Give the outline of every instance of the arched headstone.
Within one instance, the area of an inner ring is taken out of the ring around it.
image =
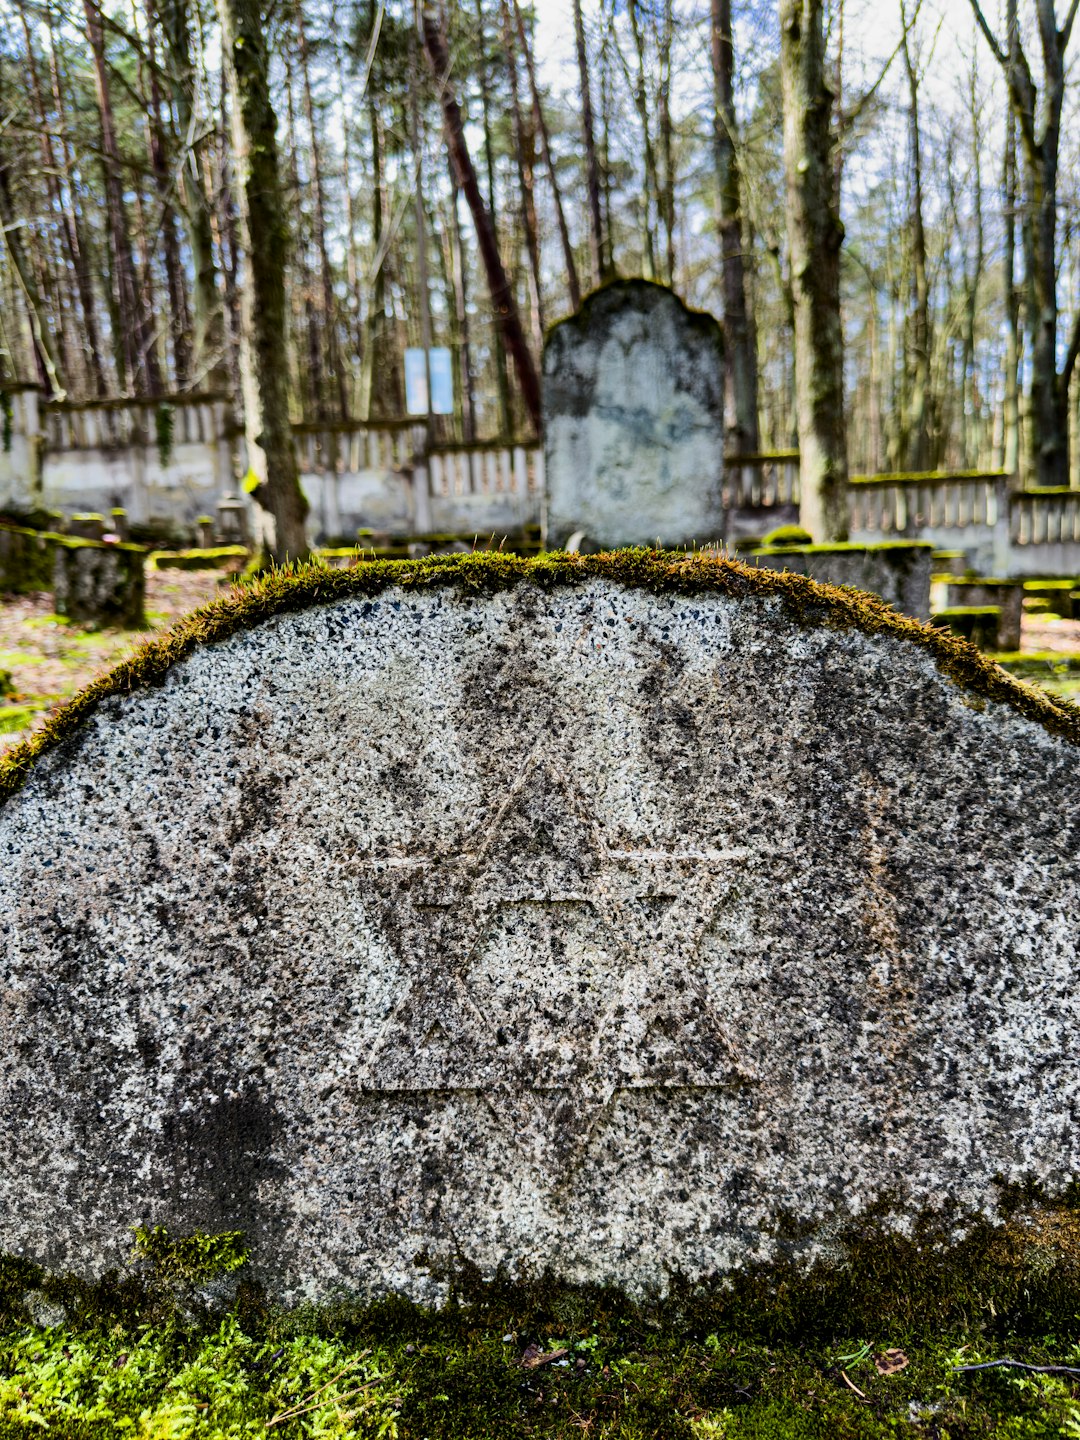
[[[724,531],[723,478],[723,347],[721,327],[711,315],[690,310],[669,288],[640,280],[616,281],[591,294],[577,313],[552,327],[545,346],[543,364],[543,421],[545,456],[545,539],[550,548],[564,546],[572,535],[582,531],[595,546],[652,545],[678,546],[721,541]]]
[[[1079,714],[1011,680],[965,646],[854,596],[730,563],[641,556],[532,564],[503,557],[306,574],[219,606],[80,703],[84,715],[38,756],[0,808],[0,1249],[93,1275],[124,1259],[131,1225],[164,1223],[173,1232],[244,1230],[270,1292],[287,1299],[346,1291],[434,1294],[428,1264],[458,1259],[661,1290],[673,1272],[701,1279],[787,1254],[826,1254],[838,1228],[875,1210],[886,1229],[929,1223],[944,1235],[997,1207],[1000,1179],[1061,1191],[1080,1174]]]

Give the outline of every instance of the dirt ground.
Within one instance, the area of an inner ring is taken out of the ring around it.
[[[28,736],[48,714],[98,675],[109,669],[150,633],[167,628],[182,615],[220,595],[225,589],[218,572],[149,571],[147,575],[146,611],[150,627],[149,632],[83,631],[53,613],[50,594],[0,598],[0,752]],[[1024,616],[1023,651],[1032,656],[1022,669],[1023,676],[1060,695],[1080,700],[1080,622],[1042,614]],[[1072,666],[1062,663],[1073,656]]]
[[[150,634],[170,627],[178,618],[223,593],[218,571],[147,571],[146,611],[150,629],[140,632],[116,630],[84,631],[53,613],[51,594],[0,598],[0,752],[28,736],[52,709],[62,704],[95,677],[108,670]]]

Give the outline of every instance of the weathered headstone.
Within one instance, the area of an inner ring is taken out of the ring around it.
[[[145,625],[145,567],[147,552],[145,547],[124,542],[105,543],[57,536],[53,546],[53,585],[56,611],[78,624],[89,627],[108,626],[139,628]]]
[[[468,558],[386,572],[377,566],[275,581],[281,609],[230,635],[231,618],[271,603],[249,595],[215,611],[206,642],[140,689],[132,669],[0,807],[0,1249],[92,1274],[124,1260],[133,1223],[165,1223],[173,1232],[245,1230],[270,1293],[292,1299],[341,1291],[438,1293],[430,1266],[459,1260],[662,1289],[674,1273],[701,1279],[779,1256],[828,1256],[849,1221],[947,1237],[999,1207],[1001,1179],[1059,1194],[1080,1175],[1080,782],[1078,714],[1018,684],[951,639],[801,579],[714,561],[596,560],[562,567]]]
[[[545,347],[543,365],[543,407],[546,491],[545,540],[550,548],[562,547],[578,533],[598,547],[658,543],[669,546],[720,541],[723,535],[723,347],[721,330],[713,316],[689,310],[670,289],[638,279],[610,283],[590,296],[576,314],[552,328]]]
[[[879,596],[901,613],[926,621],[931,617],[930,597],[934,547],[930,542],[908,541],[889,541],[871,545],[858,545],[843,543],[816,545],[771,545],[745,552],[745,558],[754,565],[805,575],[815,580],[839,586],[850,586]]]

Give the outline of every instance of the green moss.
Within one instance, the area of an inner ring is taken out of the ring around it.
[[[223,546],[211,548],[196,548],[180,551],[158,551],[151,553],[148,559],[149,566],[155,569],[198,570],[228,568],[230,562],[235,561],[238,569],[248,558],[250,553],[245,546]]]
[[[932,543],[921,541],[886,541],[873,543],[839,542],[780,545],[769,545],[768,554],[813,554],[818,553],[831,554],[862,553],[902,552],[928,550],[932,549]]]
[[[962,470],[945,472],[900,472],[887,474],[855,475],[850,477],[849,483],[853,485],[879,487],[896,484],[927,485],[949,482],[974,481],[1009,479],[1009,472],[1004,470]]]
[[[81,692],[28,741],[0,757],[0,802],[20,788],[34,762],[76,730],[106,698],[161,683],[171,667],[201,645],[214,643],[280,615],[350,597],[377,595],[395,584],[404,588],[454,588],[465,600],[529,582],[543,589],[601,579],[647,591],[681,595],[716,594],[740,601],[757,598],[777,601],[792,620],[805,625],[894,637],[926,652],[948,680],[986,699],[1003,703],[1070,743],[1080,745],[1080,709],[1012,678],[964,641],[892,610],[877,597],[820,583],[786,572],[762,569],[705,554],[628,550],[588,556],[553,553],[529,559],[495,551],[392,562],[378,561],[338,570],[315,564],[273,569],[181,620],[172,630],[143,644],[134,654]]]
[[[857,1440],[909,1436],[914,1440],[1033,1440],[1080,1431],[1080,1386],[1069,1376],[1024,1376],[1012,1370],[961,1374],[954,1367],[1006,1356],[1031,1363],[1080,1366],[1080,1216],[1069,1206],[1051,1209],[1014,1194],[1011,1219],[998,1229],[984,1224],[947,1251],[922,1236],[884,1237],[869,1224],[837,1239],[842,1262],[801,1274],[786,1266],[750,1269],[722,1288],[675,1283],[664,1301],[632,1300],[612,1288],[561,1285],[548,1276],[484,1281],[467,1267],[449,1275],[450,1299],[439,1311],[396,1298],[277,1310],[237,1265],[233,1237],[194,1237],[176,1242],[202,1254],[225,1240],[236,1300],[199,1305],[191,1275],[165,1277],[144,1263],[130,1277],[110,1276],[96,1287],[49,1275],[21,1259],[0,1262],[0,1436],[131,1437],[394,1437],[398,1440],[477,1440],[592,1435],[601,1440],[732,1440]],[[884,1375],[875,1360],[887,1351],[901,1351],[902,1368]]]
[[[932,617],[935,621],[951,620],[955,618],[968,617],[1001,617],[1001,606],[983,605],[981,606],[959,606],[945,607],[935,611]]]
[[[765,535],[761,542],[763,547],[798,546],[810,546],[814,543],[809,532],[798,524],[779,526]]]

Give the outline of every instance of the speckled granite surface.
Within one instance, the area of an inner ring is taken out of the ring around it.
[[[271,1293],[289,1299],[346,1291],[438,1293],[422,1254],[663,1288],[673,1273],[704,1277],[782,1253],[826,1254],[836,1227],[877,1207],[878,1223],[905,1229],[930,1214],[945,1233],[996,1207],[996,1179],[1034,1181],[1052,1195],[1080,1173],[1080,990],[1078,979],[1080,787],[1076,748],[1007,708],[964,694],[904,639],[796,624],[773,599],[648,594],[599,580],[546,592],[526,582],[491,596],[393,590],[284,616],[194,653],[157,688],[110,701],[0,808],[0,1248],[92,1275],[124,1259],[137,1221],[182,1231],[244,1229]]]

